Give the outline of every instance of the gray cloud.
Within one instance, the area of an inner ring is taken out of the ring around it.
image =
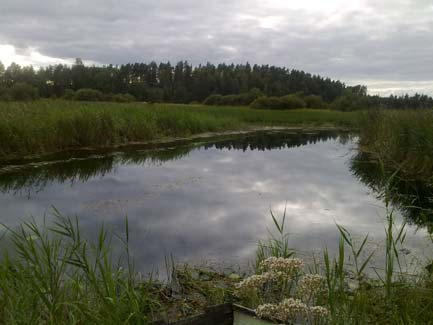
[[[288,2],[275,0],[263,1],[229,0],[215,1],[155,1],[139,0],[123,1],[45,0],[34,2],[22,0],[3,0],[0,6],[2,17],[0,21],[0,44],[10,44],[16,47],[18,54],[26,55],[29,48],[34,48],[43,55],[60,58],[70,58],[79,57],[99,63],[122,63],[134,61],[176,61],[186,59],[195,64],[210,62],[250,62],[271,64],[296,68],[352,82],[366,81],[375,86],[374,91],[383,91],[376,85],[385,84],[394,84],[392,88],[397,92],[409,85],[408,90],[426,90],[433,93],[432,87],[425,87],[426,82],[433,81],[433,7],[430,1],[424,0],[409,1],[405,0],[384,1],[362,0],[347,2],[336,0],[330,1],[329,8],[324,7],[323,3],[315,0],[295,1]],[[395,82],[402,82],[400,86],[395,86]]]

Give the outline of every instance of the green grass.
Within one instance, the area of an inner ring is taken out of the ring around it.
[[[201,312],[208,306],[228,302],[235,281],[221,273],[210,270],[199,269],[186,265],[182,266],[172,263],[167,265],[167,271],[170,275],[166,282],[156,279],[151,274],[146,276],[135,271],[134,262],[130,256],[128,220],[125,221],[125,231],[122,235],[110,233],[102,224],[95,239],[89,240],[81,235],[78,219],[61,216],[59,212],[55,211],[52,223],[39,225],[33,221],[29,221],[14,229],[2,225],[0,264],[0,324],[149,324],[157,320],[174,321]],[[114,245],[121,247],[122,254],[113,255]]]
[[[87,242],[81,237],[77,220],[57,216],[53,225],[41,227],[30,221],[15,229],[9,229],[5,237],[7,242],[0,266],[0,323],[5,324],[117,324],[127,323],[142,324],[150,323],[153,314],[159,307],[156,296],[151,289],[152,280],[141,280],[134,271],[128,248],[128,225],[126,221],[126,238],[121,238],[126,254],[124,268],[113,258],[111,246],[112,239],[102,226],[97,239],[94,243]]]
[[[433,318],[433,274],[422,270],[417,274],[405,274],[400,265],[400,252],[404,244],[404,226],[396,228],[392,208],[387,208],[385,228],[386,238],[383,252],[375,250],[374,254],[385,253],[384,272],[378,271],[376,279],[366,275],[365,270],[370,267],[370,255],[363,252],[366,239],[356,242],[346,228],[338,227],[340,234],[339,249],[333,257],[325,248],[322,260],[316,259],[297,273],[281,274],[270,283],[242,292],[235,288],[240,279],[239,275],[216,272],[209,269],[185,265],[176,265],[172,260],[167,263],[169,274],[168,282],[163,283],[150,277],[143,277],[134,270],[134,263],[129,254],[129,235],[127,218],[125,224],[125,232],[120,236],[110,236],[103,225],[94,241],[89,241],[82,237],[77,219],[65,218],[56,212],[54,222],[40,226],[31,221],[15,229],[7,229],[2,235],[3,249],[0,266],[0,324],[148,324],[157,319],[175,320],[184,318],[204,310],[207,306],[228,302],[235,302],[253,308],[265,303],[276,304],[288,297],[306,297],[313,300],[302,300],[307,304],[322,306],[329,311],[329,318],[317,320],[314,324],[389,324],[429,324]],[[288,239],[284,226],[284,215],[281,221],[272,215],[277,233],[270,238],[271,247],[262,255],[264,242],[259,243],[257,258],[276,256],[284,258],[291,257],[293,252],[287,247]],[[314,294],[300,295],[300,280],[306,274],[318,274],[323,276],[323,289]],[[114,257],[112,247],[121,244],[124,248],[122,258]],[[262,268],[256,268],[255,272],[270,271]],[[351,288],[349,284],[357,282],[357,288]]]
[[[0,160],[20,159],[28,156],[52,153],[72,149],[91,148],[188,136],[201,133],[212,132],[244,130],[255,127],[272,126],[338,126],[353,127],[357,125],[360,113],[347,113],[325,110],[310,110],[306,109],[285,111],[257,110],[246,107],[213,107],[197,105],[151,104],[135,103],[125,104],[98,102],[77,102],[58,100],[40,100],[32,102],[0,102]]]
[[[395,222],[394,211],[390,204],[390,198],[387,194],[385,198],[386,213],[384,217],[384,230],[386,239],[381,249],[377,249],[372,252],[365,252],[365,244],[368,240],[368,236],[355,240],[351,235],[349,230],[337,224],[337,229],[340,235],[338,249],[333,257],[324,247],[322,260],[315,258],[313,264],[306,267],[305,274],[322,274],[325,288],[316,298],[318,303],[329,311],[329,316],[326,323],[333,324],[431,324],[433,320],[433,273],[425,268],[420,259],[416,274],[408,274],[401,255],[405,240],[405,223],[398,227]],[[273,280],[264,285],[260,285],[239,294],[240,303],[254,309],[263,304],[273,304],[285,298],[296,297],[296,290],[286,292],[284,297],[280,296],[283,287]],[[275,225],[275,235],[271,235],[270,240],[273,249],[265,256],[286,257],[288,237],[284,236],[284,230],[285,212],[280,222],[275,216],[271,215]],[[371,265],[372,255],[384,255],[384,265]],[[263,260],[263,243],[259,242],[256,259]],[[274,285],[278,285],[276,291],[271,290]],[[260,270],[256,268],[255,273],[260,274]],[[295,288],[298,284],[293,278]],[[389,180],[390,187],[393,182]]]
[[[392,110],[388,111],[372,111],[364,116],[361,123],[360,131],[360,146],[361,150],[373,154],[378,160],[382,161],[387,168],[391,170],[401,169],[402,173],[408,179],[433,180],[433,111],[429,110]]]
[[[129,234],[127,218],[125,224],[125,232],[121,236],[108,232],[102,224],[97,238],[89,241],[81,236],[79,223],[76,218],[63,217],[55,210],[54,221],[49,224],[38,225],[33,221],[29,221],[14,229],[6,228],[2,235],[2,250],[0,266],[0,324],[150,324],[154,321],[163,319],[171,322],[203,311],[208,306],[227,302],[230,297],[234,281],[223,274],[210,270],[199,269],[185,265],[168,264],[169,279],[163,282],[150,276],[144,276],[134,270],[134,263],[129,252]],[[114,256],[113,251],[114,245],[123,247],[122,254]]]

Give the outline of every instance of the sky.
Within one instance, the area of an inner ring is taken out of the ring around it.
[[[72,63],[78,56],[88,64],[119,64],[133,62],[167,61],[176,62],[185,59],[195,65],[208,62],[215,63],[249,63],[267,64],[297,69],[343,81],[347,84],[366,84],[370,93],[383,95],[420,92],[433,95],[433,0],[198,0],[123,0],[0,0],[0,61],[7,65],[13,62],[37,67],[58,63]]]

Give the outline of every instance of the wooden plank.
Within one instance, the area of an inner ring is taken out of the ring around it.
[[[234,316],[233,315],[233,309],[232,304],[227,303],[221,305],[213,306],[206,308],[204,313],[179,321],[172,323],[166,323],[162,321],[154,322],[153,325],[233,325]]]
[[[262,325],[273,324],[275,323],[271,321],[266,319],[261,319],[257,317],[255,312],[254,310],[240,305],[234,304],[233,303],[234,319],[233,324],[236,325]]]

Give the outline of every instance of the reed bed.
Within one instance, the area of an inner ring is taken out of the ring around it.
[[[168,278],[164,284],[150,276],[143,276],[136,272],[129,251],[128,223],[126,218],[124,234],[111,237],[103,225],[95,241],[87,241],[81,236],[77,219],[62,217],[57,211],[51,224],[36,225],[32,220],[15,229],[5,228],[0,268],[0,323],[11,324],[148,324],[157,319],[179,319],[200,311],[207,306],[227,302],[235,302],[255,309],[258,316],[289,324],[293,322],[308,324],[364,324],[369,323],[388,324],[428,324],[433,318],[433,275],[430,268],[421,267],[418,274],[407,274],[400,258],[405,239],[405,224],[397,226],[389,199],[386,199],[386,216],[384,226],[386,237],[383,251],[364,252],[368,236],[359,241],[353,239],[348,229],[337,225],[340,236],[338,251],[332,254],[324,247],[322,258],[316,258],[312,264],[304,263],[288,245],[289,238],[284,226],[286,215],[281,219],[272,214],[275,227],[268,241],[259,242],[253,275],[227,274],[189,265],[177,265],[172,259],[167,262]],[[384,266],[371,265],[372,254],[385,256]],[[123,255],[115,257],[112,252],[113,245],[123,245]],[[376,277],[366,270],[376,270]]]
[[[324,125],[352,127],[357,124],[359,113],[347,113],[325,110],[308,110],[276,111],[256,110],[245,107],[213,107],[198,105],[152,104],[140,103],[125,104],[102,102],[81,102],[58,100],[39,100],[32,102],[0,102],[0,160],[17,159],[34,155],[52,153],[71,149],[92,148],[169,138],[183,137],[201,133],[212,132],[244,130],[255,127],[272,126],[299,126],[303,125],[316,126]]]
[[[429,110],[373,110],[363,116],[360,129],[360,149],[374,155],[377,159],[381,161],[391,170],[400,169],[407,179],[414,179],[433,180],[433,111]]]
[[[124,323],[145,324],[150,322],[153,314],[159,307],[151,279],[140,278],[135,271],[129,255],[128,242],[128,235],[119,240],[125,248],[124,262],[118,264],[112,253],[112,239],[102,225],[96,241],[91,243],[81,237],[77,219],[63,217],[56,212],[55,222],[51,225],[38,225],[32,221],[26,222],[16,229],[7,229],[3,239],[6,241],[0,265],[0,323],[5,324],[120,324]],[[128,234],[128,224],[126,221],[126,234]]]
[[[288,250],[288,234],[283,231],[286,214],[279,220],[272,214],[275,229],[269,240],[260,242],[257,251],[257,261],[254,274],[242,280],[237,286],[235,293],[241,303],[255,310],[258,316],[278,323],[293,324],[430,324],[433,318],[433,276],[430,261],[424,261],[427,265],[420,265],[418,274],[409,274],[401,256],[406,236],[405,224],[396,225],[393,209],[388,195],[385,199],[386,213],[384,222],[385,242],[382,250],[377,249],[372,252],[366,252],[367,236],[358,241],[353,239],[348,229],[337,224],[337,230],[340,235],[338,251],[332,254],[324,247],[322,258],[315,258],[312,264],[308,265],[298,258],[295,251]],[[371,264],[373,255],[384,255],[384,265]],[[272,267],[263,269],[263,265]]]

